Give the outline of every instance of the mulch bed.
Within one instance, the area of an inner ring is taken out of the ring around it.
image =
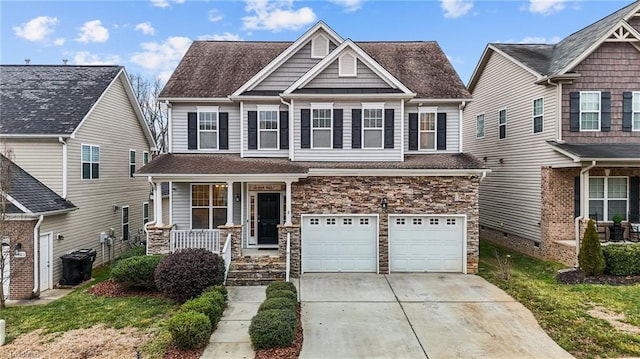
[[[297,312],[298,324],[296,336],[292,345],[288,347],[280,348],[265,349],[256,351],[255,359],[297,359],[301,351],[303,340],[303,331],[301,317],[301,310],[299,306]]]
[[[200,349],[184,350],[179,349],[172,344],[170,344],[167,348],[163,357],[163,359],[199,359],[203,353],[204,349]]]
[[[556,276],[556,280],[561,283],[568,284],[578,284],[582,283],[591,284],[624,285],[632,285],[640,283],[640,276],[617,276],[604,274],[596,276],[585,276],[584,272],[576,268],[569,268],[571,269],[560,270]]]
[[[106,280],[93,286],[86,291],[97,296],[113,298],[119,297],[138,296],[148,297],[167,298],[162,293],[156,290],[136,287],[125,287],[110,280]]]

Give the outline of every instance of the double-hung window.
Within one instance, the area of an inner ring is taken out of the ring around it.
[[[436,109],[423,108],[419,108],[419,150],[436,150]]]
[[[483,138],[485,134],[485,118],[484,114],[478,114],[476,118],[476,138]]]
[[[218,118],[219,113],[217,107],[198,107],[198,143],[199,149],[218,149]]]
[[[143,151],[143,165],[145,165],[149,163],[149,153],[147,151]]]
[[[122,239],[124,240],[128,240],[129,238],[129,206],[122,206]]]
[[[144,202],[142,206],[143,207],[143,211],[142,215],[143,219],[143,227],[149,220],[149,204],[148,202]]]
[[[580,131],[600,131],[601,107],[601,100],[600,92],[596,91],[584,91],[580,93]]]
[[[499,131],[499,139],[503,139],[506,138],[507,134],[507,113],[506,109],[501,109],[498,114],[499,120],[498,133]]]
[[[533,99],[533,133],[539,133],[543,132],[544,106],[543,98]]]
[[[258,129],[259,133],[258,140],[258,149],[279,149],[279,110],[278,106],[258,106]]]
[[[612,220],[613,216],[618,215],[626,221],[628,209],[628,177],[589,177],[589,215],[597,214],[598,219]]]
[[[81,173],[82,179],[98,179],[99,177],[100,154],[100,150],[99,146],[93,145],[84,145],[84,143],[81,147]]]
[[[640,131],[640,91],[636,92],[633,92],[632,99],[632,130],[635,131]]]
[[[130,150],[129,153],[129,178],[133,178],[136,170],[136,151],[134,150]]]
[[[217,227],[226,223],[227,215],[227,184],[193,184],[191,187],[191,229],[216,229]]]
[[[379,149],[383,148],[383,116],[384,104],[363,104],[362,114],[363,114],[362,118],[363,140],[362,139],[363,148],[370,148]]]
[[[311,139],[311,148],[332,148],[332,105],[322,105],[312,104],[311,109],[311,132],[312,130]]]

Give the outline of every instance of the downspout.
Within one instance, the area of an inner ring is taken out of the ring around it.
[[[576,244],[576,265],[578,266],[577,260],[580,248],[580,236],[579,225],[580,221],[585,218],[584,211],[585,213],[586,201],[587,197],[585,191],[586,193],[586,185],[585,174],[589,172],[593,168],[597,165],[595,159],[590,165],[584,168],[580,172],[580,215],[574,219],[574,229]]]
[[[547,79],[547,85],[551,85],[556,87],[557,110],[556,131],[556,142],[560,143],[564,142],[562,138],[562,83],[555,83],[550,80],[552,79]]]
[[[240,143],[240,157],[244,159],[244,142],[245,144],[244,135],[245,137],[244,129],[244,125],[245,121],[244,116],[244,101],[240,101],[239,107],[240,113],[240,130],[241,134]]]
[[[172,153],[172,107],[169,101],[165,99],[165,103],[167,107],[167,140],[166,149],[168,153]]]
[[[153,220],[144,224],[143,228],[148,240],[148,227],[151,226],[155,225],[157,222],[157,206],[155,193],[156,193],[157,188],[156,184],[152,181],[152,176],[148,176],[148,181],[151,185],[153,190],[154,196],[154,213]],[[148,254],[149,243],[147,242],[146,249]]]
[[[34,227],[33,234],[33,253],[34,259],[33,257],[34,284],[32,292],[34,296],[38,293],[39,289],[39,269],[38,264],[39,260],[39,255],[38,251],[39,247],[38,244],[40,227],[44,219],[44,215],[40,215]]]
[[[459,137],[458,135],[459,141],[459,153],[463,153],[463,111],[466,106],[466,101],[462,101],[462,102],[459,106]],[[486,173],[483,173],[483,179],[486,175]]]
[[[66,140],[62,137],[58,137],[58,141],[62,144],[62,197],[67,200],[67,194],[68,182],[67,177],[68,177],[67,173],[67,169],[68,165],[67,164],[68,160],[67,149],[67,144]]]
[[[291,161],[293,161],[293,141],[292,143],[293,135],[292,137],[293,131],[293,127],[292,123],[293,119],[293,100],[291,100],[291,103],[287,103],[283,98],[280,98],[281,103],[287,106],[288,106],[289,120],[289,129],[288,133],[289,139],[289,156],[288,156]]]
[[[401,99],[400,101],[400,105],[401,109],[400,108],[401,118],[401,140],[400,153],[401,161],[404,161],[405,155],[405,131],[404,133],[405,125],[405,99]]]

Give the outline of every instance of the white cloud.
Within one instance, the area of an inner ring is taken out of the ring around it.
[[[66,40],[63,38],[56,38],[53,42],[54,45],[57,46],[63,46]]]
[[[58,20],[56,17],[40,16],[35,18],[34,18],[27,22],[22,24],[22,26],[17,26],[13,27],[14,33],[19,37],[25,39],[29,41],[36,42],[45,40],[50,33],[54,32],[53,27],[58,24]]]
[[[119,55],[107,55],[101,58],[99,55],[91,53],[87,51],[80,51],[75,54],[73,61],[76,65],[111,65],[121,63]]]
[[[148,35],[154,35],[155,33],[155,29],[150,22],[142,22],[144,23],[140,23],[135,26],[135,30],[138,30],[142,32],[143,34]]]
[[[147,42],[140,45],[144,51],[136,53],[130,58],[130,61],[148,70],[161,73],[157,76],[162,82],[166,82],[177,65],[193,41],[186,37],[169,37],[163,43],[153,42]]]
[[[461,65],[465,63],[461,57],[455,57],[448,55],[446,55],[446,56],[450,63],[456,65]]]
[[[170,1],[168,0],[150,0],[152,5],[153,6],[163,8],[169,7],[170,5]],[[182,4],[186,1],[184,0],[171,0],[174,2],[178,4]]]
[[[202,35],[198,37],[198,40],[203,40],[203,41],[207,40],[220,41],[243,41],[243,39],[238,34],[234,34],[227,32],[225,32],[221,34],[212,34]]]
[[[293,0],[280,0],[276,1],[260,0],[247,0],[245,10],[249,13],[255,13],[251,16],[247,16],[242,18],[245,30],[268,30],[276,32],[283,30],[296,30],[316,21],[316,15],[310,7],[305,7],[295,10],[293,8]]]
[[[473,0],[440,0],[441,4],[441,8],[444,10],[444,14],[445,18],[457,18],[465,15],[472,9],[473,5]]]
[[[358,10],[362,7],[363,0],[328,0],[331,2],[341,6],[344,7],[345,11],[348,12],[353,12]]]
[[[109,30],[102,25],[100,20],[87,21],[81,28],[79,35],[76,40],[83,43],[96,42],[106,42],[109,37]]]
[[[527,44],[554,44],[560,41],[562,39],[558,36],[555,36],[548,39],[546,37],[536,36],[527,36],[520,40],[518,43]]]
[[[210,22],[217,22],[222,20],[223,19],[223,15],[221,11],[217,9],[210,9],[208,13],[208,18]]]
[[[545,15],[550,15],[554,13],[559,12],[564,9],[566,0],[529,0],[530,3],[528,8],[530,12]]]

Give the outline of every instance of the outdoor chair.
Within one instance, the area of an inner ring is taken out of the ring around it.
[[[595,224],[595,227],[598,234],[601,242],[607,242],[609,238],[607,231],[607,225],[601,225],[601,223],[600,223],[603,219],[598,216],[600,215],[596,212],[589,215],[589,218],[594,220]]]
[[[636,242],[640,242],[640,223],[629,223],[629,241]]]

